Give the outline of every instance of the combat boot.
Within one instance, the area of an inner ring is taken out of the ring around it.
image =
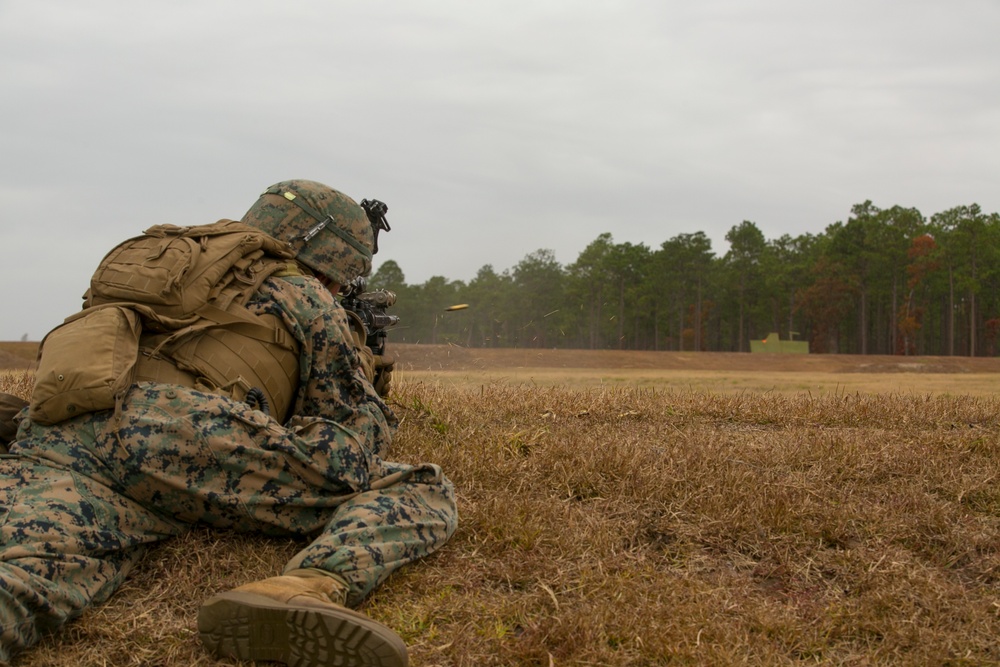
[[[294,667],[356,666],[361,667],[406,667],[408,660],[405,642],[389,628],[344,606],[348,590],[346,583],[340,578],[318,570],[303,569],[244,585],[207,600],[199,610],[198,629],[203,642],[214,654],[244,660],[279,662]]]

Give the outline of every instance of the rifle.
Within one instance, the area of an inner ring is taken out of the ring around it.
[[[357,277],[341,289],[341,304],[345,309],[354,313],[364,325],[366,344],[375,356],[385,355],[387,333],[386,329],[397,324],[399,320],[398,316],[386,314],[386,309],[395,304],[397,294],[385,289],[379,289],[367,292],[367,280],[362,277]]]
[[[385,309],[395,304],[396,294],[383,288],[370,292],[366,291],[368,282],[362,277],[358,277],[341,289],[341,304],[349,314],[349,318],[361,322],[364,332],[365,344],[371,351],[375,358],[374,376],[371,383],[378,394],[383,397],[387,396],[390,390],[394,359],[386,354],[386,329],[398,323],[398,317],[386,314]]]

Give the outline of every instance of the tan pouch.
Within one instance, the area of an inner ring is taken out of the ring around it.
[[[44,338],[40,347],[36,381],[30,402],[29,417],[33,422],[49,425],[86,413],[114,408],[131,385],[139,349],[140,321],[136,312],[128,308],[110,306],[88,309],[67,320]]]

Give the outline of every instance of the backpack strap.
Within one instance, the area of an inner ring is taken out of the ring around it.
[[[161,340],[151,353],[154,356],[159,355],[163,350],[188,337],[213,328],[223,328],[261,342],[277,345],[287,350],[297,349],[297,341],[282,327],[274,327],[266,324],[243,306],[232,303],[227,311],[210,303],[203,306],[195,313],[201,317],[194,323],[171,333]]]

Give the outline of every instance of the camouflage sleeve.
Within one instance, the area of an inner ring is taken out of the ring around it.
[[[291,414],[301,418],[318,417],[335,422],[356,435],[361,443],[372,453],[380,455],[387,449],[397,423],[396,417],[364,376],[359,357],[355,350],[344,310],[329,292],[314,278],[295,276],[267,280],[259,293],[266,299],[256,302],[272,313],[274,304],[300,343],[300,386]]]

